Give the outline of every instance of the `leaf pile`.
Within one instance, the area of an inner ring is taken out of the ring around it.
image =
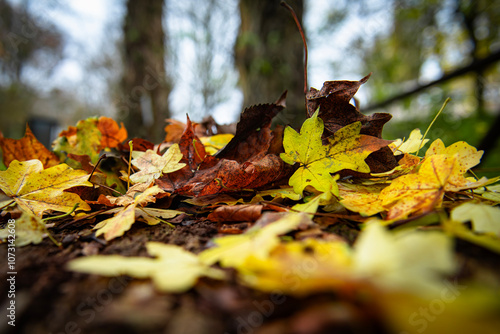
[[[368,76],[359,81],[327,81],[321,90],[311,89],[306,98],[308,118],[299,131],[288,127],[271,129],[271,121],[285,106],[285,95],[273,103],[254,106],[243,111],[234,135],[222,133],[207,135],[188,118],[186,124],[176,122],[166,127],[165,141],[156,145],[138,137],[126,142],[128,132],[113,120],[105,117],[86,119],[62,132],[53,145],[53,152],[43,148],[27,127],[25,137],[19,140],[0,138],[6,170],[0,172],[2,221],[12,218],[16,219],[17,246],[40,243],[54,225],[77,226],[83,221],[92,226],[95,239],[103,243],[119,242],[137,221],[138,229],[159,223],[171,226],[196,220],[208,221],[219,229],[220,234],[207,244],[200,244],[193,254],[180,246],[149,241],[144,246],[151,257],[108,255],[83,256],[68,263],[68,270],[112,276],[127,275],[140,279],[150,278],[160,292],[183,293],[207,279],[224,282],[235,279],[239,284],[265,292],[277,291],[300,298],[324,292],[333,292],[343,299],[357,303],[355,295],[365,295],[379,311],[385,323],[398,330],[414,331],[411,315],[416,305],[438,298],[461,270],[455,243],[464,241],[500,255],[500,185],[494,185],[499,179],[476,178],[469,170],[479,164],[483,152],[461,141],[446,147],[438,137],[431,143],[424,156],[415,155],[427,142],[416,128],[405,141],[381,139],[383,125],[391,118],[388,114],[362,115],[349,101]],[[464,294],[466,301],[449,305],[448,314],[459,316],[452,330],[472,323],[474,316],[468,309],[486,308],[485,323],[499,324],[493,315],[500,310],[496,288],[475,289],[473,281]],[[50,225],[42,221],[60,213],[67,214]],[[434,328],[443,328],[444,317],[433,322]],[[0,238],[6,241],[8,232],[0,230]]]

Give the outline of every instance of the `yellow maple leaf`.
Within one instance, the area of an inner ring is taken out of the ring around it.
[[[177,215],[182,213],[181,211],[149,208],[144,208],[148,203],[152,203],[156,201],[155,195],[165,192],[156,186],[145,189],[144,184],[142,183],[130,188],[126,194],[111,201],[125,207],[117,208],[104,212],[107,213],[115,213],[113,217],[102,221],[95,226],[96,232],[96,236],[103,234],[106,240],[111,240],[122,235],[131,228],[132,225],[139,217],[151,225],[161,222],[157,218],[161,217],[166,219],[175,217]]]
[[[212,268],[200,261],[196,255],[185,250],[180,246],[164,244],[157,242],[148,242],[146,246],[148,253],[155,258],[137,257],[127,257],[116,255],[99,255],[82,257],[71,261],[67,266],[69,270],[100,275],[109,276],[128,275],[132,277],[142,279],[147,278],[151,278],[158,290],[165,292],[182,293],[194,286],[200,277],[205,276],[217,279],[224,279],[224,273],[218,269]]]
[[[500,208],[491,206],[486,204],[476,203],[472,203],[466,202],[454,208],[451,213],[451,218],[455,221],[464,222],[471,221],[473,230],[480,233],[491,233],[500,238]]]
[[[444,155],[456,157],[456,162],[454,166],[447,185],[447,191],[456,191],[473,188],[486,185],[486,184],[492,182],[484,178],[477,180],[473,178],[467,178],[463,176],[469,169],[477,165],[480,161],[484,151],[477,151],[477,149],[462,141],[454,143],[446,148],[444,144],[440,139],[436,139],[431,145],[427,151],[425,156],[426,158],[435,155]]]
[[[298,194],[302,194],[304,189],[308,186],[312,186],[317,190],[323,192],[331,192],[338,197],[338,190],[336,182],[339,176],[332,177],[331,173],[346,169],[366,173],[370,172],[370,168],[364,161],[367,156],[387,145],[391,142],[374,137],[360,134],[361,122],[355,122],[344,127],[335,132],[333,138],[328,138],[328,145],[323,145],[321,137],[324,129],[324,125],[322,119],[318,117],[318,110],[304,122],[299,134],[290,127],[285,128],[283,144],[286,153],[281,153],[282,160],[289,164],[299,163],[299,167],[291,177],[289,183]]]
[[[353,256],[353,269],[355,277],[369,280],[386,289],[400,289],[418,293],[439,292],[441,288],[440,284],[442,276],[453,273],[456,267],[453,254],[453,247],[452,240],[443,233],[438,231],[422,232],[417,230],[403,231],[392,234],[377,222],[372,222],[367,225],[355,242]]]
[[[364,216],[371,216],[383,211],[385,211],[385,207],[382,205],[382,201],[379,199],[380,193],[387,185],[373,184],[374,185],[351,184],[342,182],[338,184],[339,186],[339,191],[341,199],[339,202],[346,208],[352,211],[357,212]]]
[[[206,153],[213,155],[216,153],[231,141],[231,139],[235,136],[232,134],[217,134],[217,135],[201,137],[199,138],[205,147]]]
[[[0,171],[0,189],[8,196],[12,198],[22,210],[33,214],[38,217],[41,217],[45,211],[51,210],[69,213],[77,202],[80,210],[90,210],[89,205],[82,200],[77,194],[66,192],[63,190],[78,186],[94,186],[88,180],[89,175],[82,170],[75,170],[63,163],[44,170],[42,163],[38,160],[30,160],[21,162],[13,160],[6,171]]]
[[[387,219],[398,219],[403,218],[415,212],[424,213],[428,212],[435,208],[440,206],[445,192],[455,192],[466,189],[470,189],[484,186],[496,182],[499,178],[489,180],[485,178],[478,180],[474,178],[467,178],[463,175],[471,168],[478,164],[483,153],[464,142],[458,142],[446,148],[440,139],[436,139],[430,146],[417,172],[396,178],[388,187],[381,191],[379,198],[388,210]]]
[[[302,223],[310,221],[305,214],[299,213],[285,213],[282,218],[263,227],[254,226],[244,234],[217,238],[214,239],[215,246],[206,250],[199,254],[200,259],[205,263],[212,264],[219,262],[222,267],[241,267],[249,256],[253,256],[259,258],[266,258],[271,250],[280,242],[279,235],[287,233],[293,230]]]
[[[389,146],[394,153],[394,155],[400,155],[406,153],[415,153],[430,140],[428,139],[422,140],[423,135],[421,134],[420,129],[414,129],[410,134],[409,138],[404,141],[400,139],[395,140],[393,143],[389,144]]]
[[[132,155],[133,159],[131,164],[140,169],[140,171],[130,176],[130,180],[134,183],[142,183],[151,184],[156,179],[162,176],[162,174],[171,173],[183,168],[187,164],[179,162],[183,157],[178,144],[174,144],[161,156],[152,150],[148,150],[145,152],[132,151]]]
[[[396,179],[387,187],[380,192],[379,199],[382,201],[382,205],[388,208],[387,219],[398,219],[403,218],[412,213],[419,212],[426,213],[440,206],[445,192],[445,188],[452,173],[455,164],[456,158],[444,155],[433,155],[424,160],[417,173],[402,176]]]
[[[249,256],[243,265],[239,267],[239,273],[244,283],[259,290],[269,292],[276,291],[299,296],[306,295],[316,292],[334,290],[350,283],[352,260],[351,251],[348,245],[342,241],[328,241],[311,238],[299,241],[294,241],[278,244],[270,253],[268,257]]]
[[[40,218],[26,212],[23,212],[20,218],[15,220],[15,247],[22,247],[31,243],[34,244],[39,244],[47,234],[47,229],[44,222]],[[0,230],[0,239],[4,241],[12,234],[7,227]]]

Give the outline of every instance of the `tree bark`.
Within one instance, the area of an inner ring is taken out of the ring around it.
[[[165,34],[163,28],[164,0],[127,0],[127,11],[123,27],[124,37],[124,72],[122,80],[122,98],[120,102],[120,115],[124,122],[130,137],[142,137],[157,142],[163,139],[164,119],[169,117],[168,99],[171,87],[165,71]]]
[[[280,123],[289,124],[293,126],[299,126],[305,118],[306,113],[303,80],[304,53],[302,40],[292,16],[284,7],[280,6],[280,0],[240,0],[239,5],[241,21],[239,32],[235,47],[235,63],[240,75],[240,85],[243,91],[245,107],[257,104],[273,102],[286,90],[288,90],[287,103],[287,108],[276,117]],[[304,9],[303,0],[288,0],[301,22]]]

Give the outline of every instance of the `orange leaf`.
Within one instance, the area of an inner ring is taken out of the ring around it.
[[[116,147],[125,140],[127,139],[127,132],[122,122],[119,128],[118,124],[112,119],[107,117],[101,116],[98,120],[97,127],[102,134],[101,141],[101,147],[107,147],[112,148]]]
[[[18,140],[9,138],[4,138],[0,132],[0,146],[3,152],[3,162],[7,167],[13,160],[24,161],[35,159],[40,160],[45,168],[51,167],[59,164],[60,162],[59,158],[52,152],[47,149],[43,144],[39,142],[30,129],[28,125],[26,125],[26,131],[24,137]]]

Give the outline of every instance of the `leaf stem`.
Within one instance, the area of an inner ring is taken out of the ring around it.
[[[128,191],[130,184],[130,179],[131,163],[132,155],[133,145],[133,141],[131,140],[128,142],[130,150],[128,165],[127,189]]]
[[[41,220],[45,222],[47,221],[57,219],[63,218],[70,215],[76,210],[79,205],[79,203],[75,203],[75,204],[71,210],[70,212],[62,214],[62,215],[55,216],[49,217],[43,219]]]
[[[436,115],[428,127],[422,138],[421,142],[417,151],[416,154],[418,156],[419,151],[422,147],[425,139],[430,129],[434,123],[437,119],[440,114],[441,114],[445,107],[451,99],[448,97],[444,102],[441,108]]]

